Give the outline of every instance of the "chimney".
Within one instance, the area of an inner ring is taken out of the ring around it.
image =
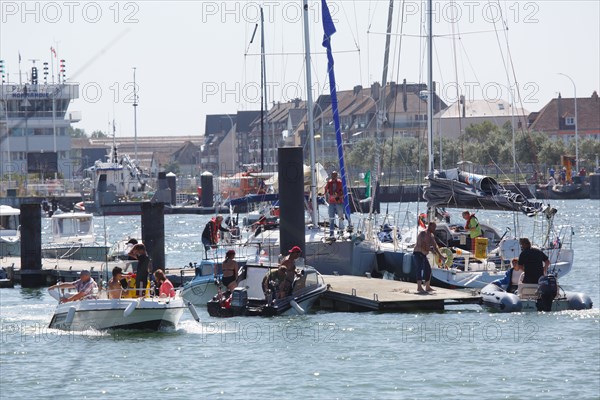
[[[559,92],[557,100],[557,112],[558,128],[559,130],[563,128],[562,113],[562,97],[560,92]]]
[[[396,82],[392,81],[390,83],[389,81],[390,91],[390,97],[394,100],[397,94],[397,86]]]
[[[355,85],[353,89],[353,93],[355,96],[359,94],[363,88],[361,85]]]
[[[371,98],[372,96],[374,100],[379,100],[381,84],[380,86],[379,82],[374,82],[371,86]]]
[[[298,98],[297,98],[293,100],[294,104],[294,108],[298,108],[300,103],[300,99]]]
[[[598,101],[598,97],[599,97],[597,92],[595,90],[592,94],[591,98],[597,102]]]

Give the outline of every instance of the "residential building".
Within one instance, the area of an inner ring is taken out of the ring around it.
[[[445,109],[434,115],[434,136],[442,135],[443,137],[451,139],[457,139],[465,132],[465,128],[474,125],[480,124],[484,122],[489,122],[499,127],[503,127],[508,122],[514,125],[516,129],[525,129],[527,125],[528,111],[522,108],[514,107],[512,104],[501,99],[481,100],[466,100],[464,96],[461,96],[460,100],[456,101]]]
[[[566,142],[575,139],[575,98],[563,98],[559,92],[558,98],[554,98],[537,113],[532,113],[529,118],[531,131],[542,132],[555,139],[560,139]],[[600,140],[600,103],[598,94],[595,90],[590,97],[585,98],[577,97],[577,132],[580,141],[586,138],[590,138],[596,140]]]

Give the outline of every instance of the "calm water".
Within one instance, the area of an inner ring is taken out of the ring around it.
[[[560,209],[557,223],[576,223],[574,243],[576,261],[572,273],[560,281],[564,289],[587,292],[594,300],[594,309],[581,312],[501,315],[484,312],[477,306],[467,306],[442,313],[414,314],[386,314],[318,313],[301,317],[216,320],[199,309],[203,323],[198,324],[186,313],[177,329],[158,333],[98,332],[69,333],[47,329],[55,304],[45,290],[1,289],[0,398],[13,399],[62,397],[75,399],[200,398],[451,398],[514,399],[531,398],[558,399],[563,398],[600,399],[600,222],[598,201],[555,202]],[[178,266],[198,258],[200,234],[207,216],[166,216],[168,265]],[[108,217],[98,220],[98,231],[106,229],[110,241],[119,239],[140,225],[138,217]],[[508,213],[480,212],[479,219],[501,227],[514,225]],[[389,207],[394,212],[416,211],[416,204]],[[532,221],[520,218],[524,228],[532,229]]]

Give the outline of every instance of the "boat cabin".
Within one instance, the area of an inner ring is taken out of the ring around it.
[[[93,215],[91,214],[79,212],[73,212],[71,213],[66,213],[54,214],[51,219],[53,242],[58,243],[85,242],[94,242]]]
[[[0,240],[13,241],[18,239],[19,226],[20,210],[6,205],[0,205]]]

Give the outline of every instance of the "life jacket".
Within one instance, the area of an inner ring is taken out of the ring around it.
[[[476,227],[480,226],[479,225],[477,218],[476,219],[475,214],[469,214],[469,218],[467,220],[465,225],[465,229],[468,230],[470,228],[470,224],[471,220],[472,219],[474,218],[477,223]]]
[[[419,227],[426,229],[426,223],[427,215],[423,213],[419,215],[418,220]]]
[[[343,192],[342,183],[340,179],[335,180],[331,179],[327,182],[326,190],[329,195],[329,203],[336,203],[341,204],[343,201]],[[334,184],[335,186],[335,192],[334,189]]]
[[[211,240],[213,244],[219,243],[218,242],[219,235],[218,234],[219,230],[217,224],[216,217],[213,217],[210,221],[210,230]]]

